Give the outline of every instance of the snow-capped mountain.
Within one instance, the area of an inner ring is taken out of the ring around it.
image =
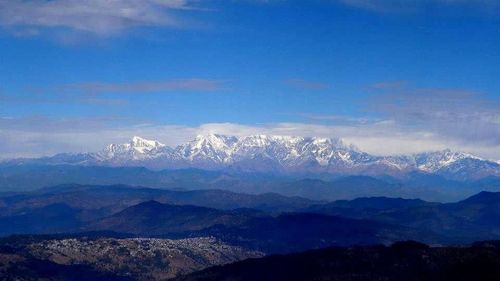
[[[161,157],[166,155],[170,155],[172,152],[171,148],[157,141],[152,140],[148,140],[137,136],[134,136],[129,143],[121,144],[112,144],[108,145],[105,149],[95,154],[94,155],[96,159],[103,161],[131,161],[144,160]]]
[[[250,171],[292,173],[324,173],[354,175],[403,175],[410,172],[434,173],[457,179],[480,178],[490,176],[500,176],[500,164],[482,159],[469,154],[447,150],[402,156],[375,156],[362,151],[354,146],[345,144],[341,139],[309,137],[275,136],[259,135],[240,137],[212,134],[197,136],[194,140],[173,148],[167,146],[157,141],[149,140],[135,136],[126,144],[112,144],[97,153],[75,154],[63,154],[37,159],[40,163],[58,164],[120,166],[142,166],[154,169],[200,168],[205,169],[231,169],[237,171]]]
[[[178,159],[184,160],[196,166],[218,166],[222,164],[229,163],[234,146],[239,140],[235,137],[225,136],[212,134],[211,135],[203,136],[199,135],[194,140],[179,146],[175,149],[175,153]]]

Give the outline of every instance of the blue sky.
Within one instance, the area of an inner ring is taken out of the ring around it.
[[[41,0],[0,0],[0,136],[4,143],[0,149],[1,158],[45,155],[65,151],[94,151],[109,142],[122,142],[136,134],[174,145],[198,134],[211,132],[241,135],[259,133],[341,137],[365,150],[377,154],[397,154],[449,148],[470,152],[491,159],[500,160],[500,5],[498,1],[476,0],[417,0],[409,1],[387,0],[240,1],[138,0],[111,1]]]

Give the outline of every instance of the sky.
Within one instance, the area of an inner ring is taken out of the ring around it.
[[[158,140],[173,147],[199,134],[215,133],[241,136],[255,134],[338,137],[376,155],[408,154],[449,148],[470,153],[492,160],[500,160],[500,0],[213,0],[0,0],[0,158],[35,157],[63,152],[97,151],[109,143],[123,143],[135,135]]]

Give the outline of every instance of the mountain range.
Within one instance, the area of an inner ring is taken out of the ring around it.
[[[461,201],[452,203],[439,203],[413,199],[378,197],[362,198],[329,202],[287,197],[272,194],[260,195],[239,194],[220,190],[173,191],[123,186],[98,186],[64,185],[29,192],[0,196],[0,236],[15,234],[47,234],[85,232],[110,232],[147,237],[216,237],[229,243],[269,253],[297,251],[328,246],[373,243],[383,243],[405,239],[418,239],[423,242],[446,244],[487,239],[497,239],[500,232],[500,192],[482,192]]]
[[[15,234],[45,234],[112,233],[121,237],[158,237],[169,238],[214,237],[229,244],[267,253],[284,253],[336,245],[387,243],[403,239],[419,239],[426,242],[437,243],[444,243],[450,240],[427,230],[423,232],[418,229],[380,221],[334,216],[323,214],[321,210],[309,211],[308,207],[319,206],[324,202],[302,200],[302,204],[297,204],[297,198],[283,198],[270,200],[265,196],[228,194],[224,191],[214,191],[208,197],[205,191],[184,193],[122,186],[75,186],[65,185],[27,193],[0,197],[0,237]],[[220,205],[214,201],[233,203],[236,197],[250,199],[254,202],[250,205],[244,202],[232,209],[220,209],[198,206],[205,201],[204,206]],[[253,206],[260,209],[252,209],[244,206]],[[267,212],[271,206],[277,206]],[[280,209],[288,211],[275,212]]]
[[[259,135],[240,137],[210,134],[197,136],[194,140],[173,148],[154,140],[149,140],[135,136],[126,144],[111,144],[99,152],[79,153],[63,153],[52,156],[33,159],[16,159],[4,161],[3,165],[36,164],[61,164],[120,167],[127,166],[139,166],[155,170],[195,168],[209,170],[220,170],[240,172],[253,172],[306,175],[311,174],[356,175],[379,175],[402,176],[412,172],[435,174],[448,178],[462,180],[476,179],[500,175],[500,163],[483,159],[467,153],[446,150],[409,155],[391,156],[377,156],[362,151],[353,145],[349,145],[340,139],[332,138],[277,136]]]
[[[163,280],[177,276],[182,280],[236,280],[231,274],[235,268],[231,265],[213,268],[190,275],[183,279],[182,275],[209,267],[267,255],[265,259],[250,259],[260,265],[256,268],[247,268],[249,262],[235,263],[249,280],[409,280],[406,276],[415,276],[416,272],[430,274],[437,278],[428,278],[424,274],[421,280],[441,280],[467,265],[496,274],[480,280],[497,280],[498,254],[490,242],[469,248],[441,247],[445,245],[464,245],[480,240],[495,240],[500,236],[500,192],[481,192],[464,200],[452,203],[429,202],[424,200],[381,197],[367,197],[329,202],[311,200],[274,194],[240,194],[222,190],[195,190],[187,191],[156,189],[118,185],[106,186],[72,185],[67,184],[23,192],[0,194],[0,275],[22,277],[9,279],[38,280],[42,278],[50,280]],[[325,254],[332,250],[318,250],[319,257],[293,253],[332,246],[350,248],[331,248],[341,256]],[[313,269],[304,276],[299,271],[287,276],[286,264],[298,270]],[[286,263],[278,265],[268,262],[275,257],[285,257]],[[432,247],[415,242],[397,243],[390,247],[381,246],[404,240],[417,240]],[[365,277],[360,278],[358,267],[367,269]],[[76,270],[83,279],[67,275]],[[453,280],[477,280],[477,274],[467,279],[454,278]],[[289,257],[297,257],[296,262],[290,262]],[[444,269],[436,276],[436,268]],[[125,278],[112,279],[114,275]],[[375,273],[381,278],[373,279]],[[468,272],[477,272],[469,267]]]

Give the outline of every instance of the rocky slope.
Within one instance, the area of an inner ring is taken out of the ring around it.
[[[80,267],[85,269],[84,273],[98,280],[165,280],[212,266],[230,263],[248,258],[260,257],[264,255],[258,252],[245,250],[241,248],[227,245],[213,238],[207,237],[174,240],[164,239],[137,238],[129,239],[101,238],[67,238],[55,239],[39,237],[34,237],[33,240],[14,237],[0,243],[0,272],[2,280],[39,280],[44,277],[48,280],[77,280],[72,276],[65,276],[72,272],[77,273]],[[16,267],[22,266],[26,262],[33,272],[34,278],[16,279],[22,277],[24,273],[16,271]],[[35,271],[37,263],[52,268],[52,272],[46,272],[41,269]],[[47,278],[52,274],[55,278]],[[62,274],[63,278],[59,278]]]

